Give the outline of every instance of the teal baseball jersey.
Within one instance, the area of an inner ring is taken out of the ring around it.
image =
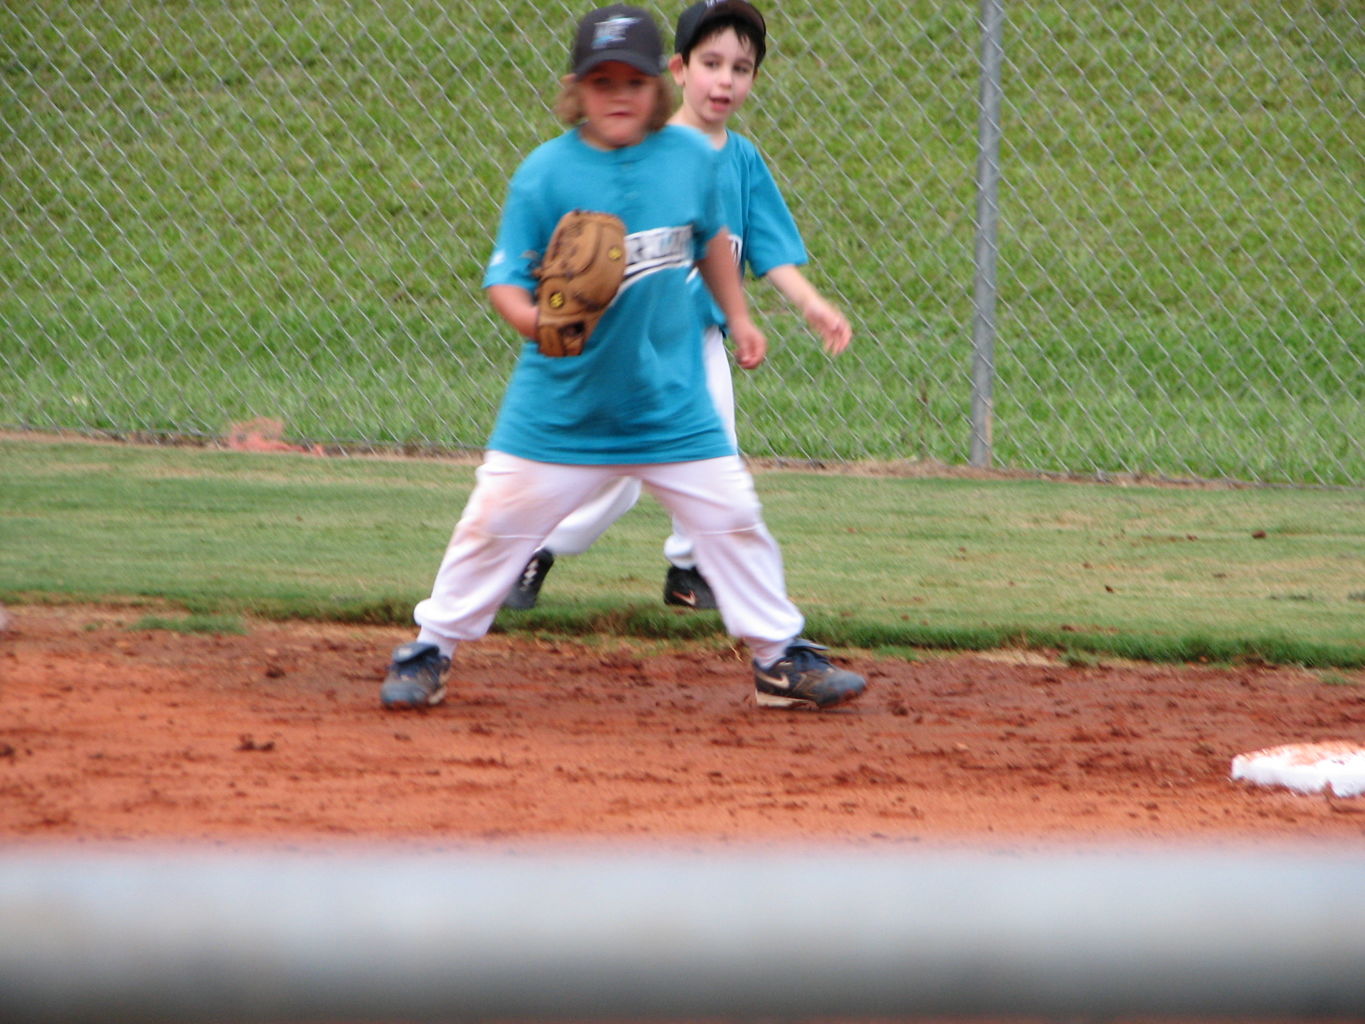
[[[737,265],[760,278],[776,267],[786,265],[805,265],[807,254],[802,238],[786,203],[767,165],[754,143],[742,135],[729,130],[725,144],[719,151],[719,184],[723,216],[730,235]],[[705,324],[724,326],[725,318],[697,273],[691,282]]]
[[[708,243],[724,226],[716,154],[702,136],[688,129],[669,126],[622,150],[599,150],[585,143],[576,129],[537,147],[513,174],[483,287],[509,283],[535,292],[534,271],[561,216],[576,208],[614,213],[626,224],[627,268],[623,285],[578,357],[555,358],[542,355],[533,341],[524,342],[487,447],[536,461],[597,465],[692,461],[735,453],[707,390],[701,355],[701,323],[689,278]]]

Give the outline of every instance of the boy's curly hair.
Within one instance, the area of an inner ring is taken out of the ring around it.
[[[561,122],[570,127],[576,126],[586,119],[577,78],[572,75],[566,75],[561,79],[559,92],[554,102],[553,108],[556,115]],[[647,130],[651,133],[658,131],[666,125],[672,115],[675,105],[673,84],[667,75],[654,76],[657,92],[655,104],[647,125]]]

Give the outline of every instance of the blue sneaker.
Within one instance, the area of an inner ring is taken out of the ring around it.
[[[444,678],[451,662],[450,658],[443,656],[437,646],[429,643],[411,642],[396,647],[381,689],[380,697],[382,706],[389,710],[423,709],[441,703],[446,693]]]
[[[787,647],[784,656],[765,668],[754,662],[756,698],[759,706],[778,708],[810,707],[825,709],[848,703],[862,694],[866,688],[865,680],[854,673],[834,667],[823,653],[828,648],[799,637]]]

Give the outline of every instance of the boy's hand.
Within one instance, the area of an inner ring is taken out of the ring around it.
[[[766,336],[749,320],[738,321],[727,324],[727,330],[734,345],[736,362],[742,369],[751,370],[759,366],[765,358],[767,347]]]
[[[741,368],[748,370],[756,368],[765,359],[767,347],[766,337],[753,323],[744,294],[738,269],[735,264],[727,230],[723,228],[708,242],[705,254],[698,264],[701,275],[725,317],[726,330],[733,343],[736,361]]]
[[[801,312],[809,327],[821,336],[827,353],[837,355],[846,349],[851,339],[852,333],[851,327],[843,314],[820,295],[794,264],[787,264],[769,269],[767,277],[793,307]]]
[[[806,304],[803,313],[808,325],[822,337],[825,351],[833,356],[844,351],[850,343],[852,334],[851,326],[841,312],[818,295]]]

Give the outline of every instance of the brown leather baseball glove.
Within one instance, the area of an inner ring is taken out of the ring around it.
[[[623,222],[613,214],[586,210],[573,210],[562,217],[550,239],[543,261],[537,271],[537,339],[540,351],[547,356],[577,356],[620,288],[626,268],[625,228]]]

